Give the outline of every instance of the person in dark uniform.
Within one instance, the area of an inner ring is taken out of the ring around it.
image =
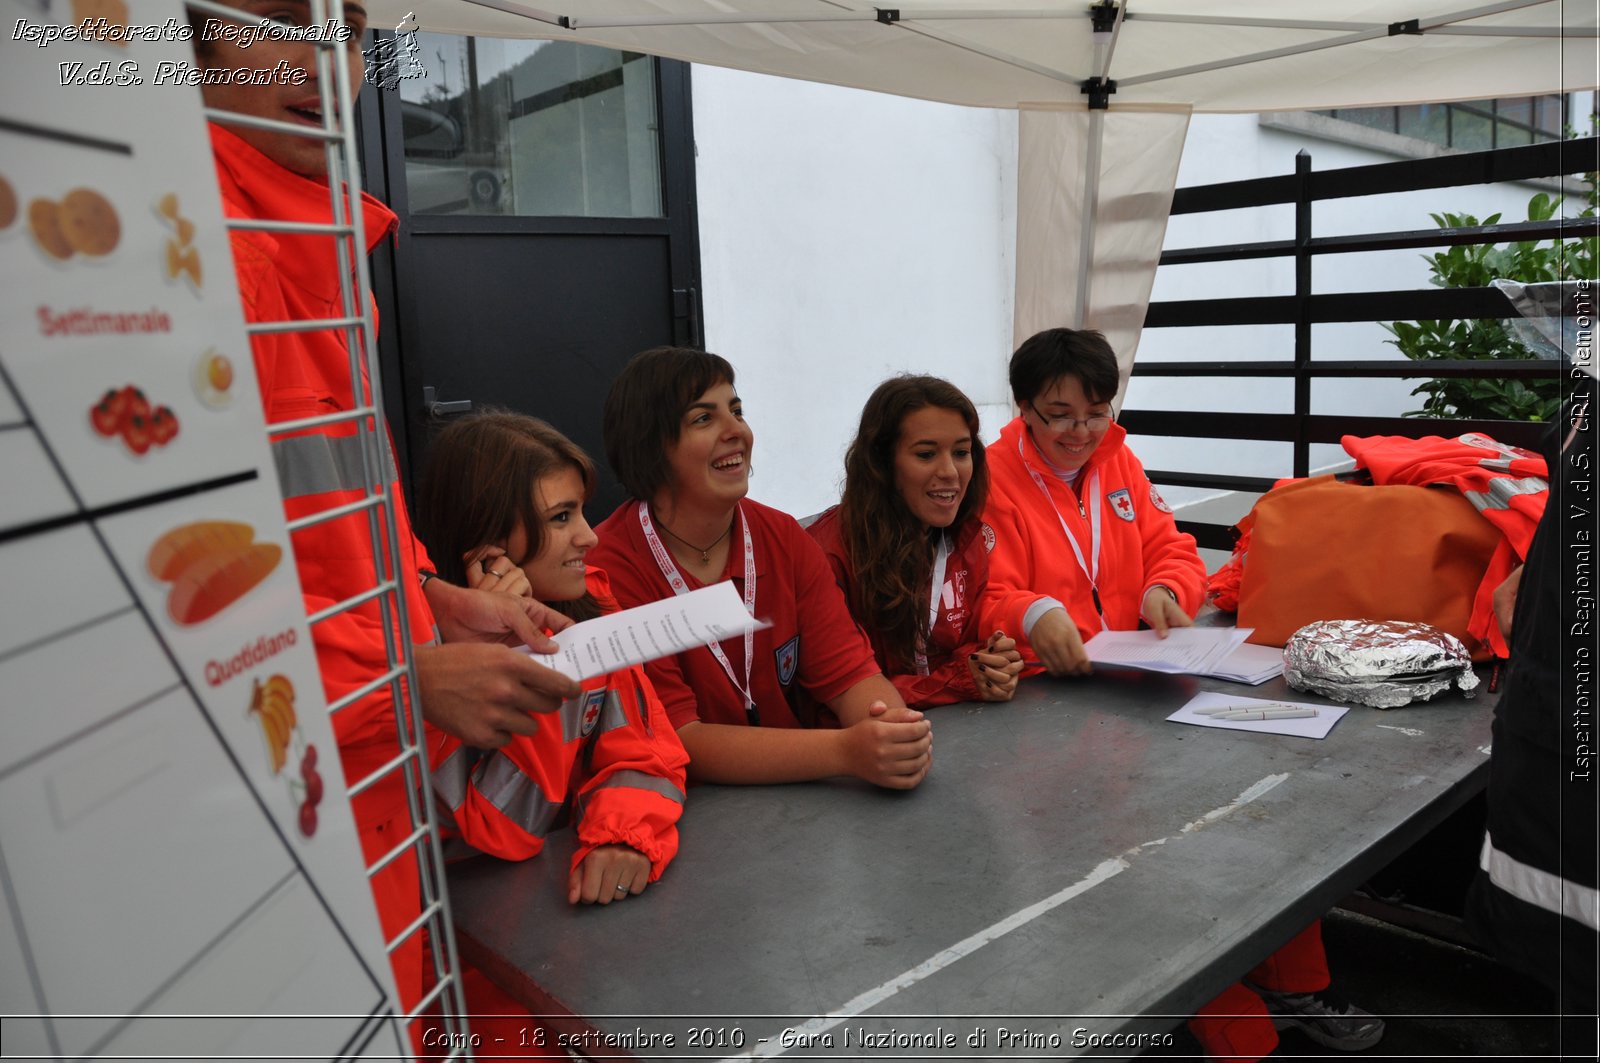
[[[1478,872],[1467,901],[1468,927],[1500,961],[1550,987],[1558,996],[1564,1018],[1562,1052],[1595,1055],[1597,971],[1600,961],[1600,899],[1597,889],[1597,797],[1593,692],[1596,657],[1593,567],[1595,446],[1590,404],[1595,381],[1574,368],[1578,387],[1544,441],[1553,489],[1523,565],[1496,591],[1496,611],[1512,649],[1504,689],[1495,713],[1487,799],[1487,825]]]

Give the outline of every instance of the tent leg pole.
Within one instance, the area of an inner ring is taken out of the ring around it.
[[[1097,205],[1105,115],[1102,110],[1090,110],[1089,115],[1089,133],[1085,167],[1082,203],[1083,221],[1080,237],[1077,289],[1072,327],[1081,329],[1085,325],[1091,291],[1092,272],[1097,221]]]

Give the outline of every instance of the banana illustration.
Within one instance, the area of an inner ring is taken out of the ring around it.
[[[280,773],[287,762],[287,752],[298,723],[294,707],[294,686],[285,676],[274,674],[263,683],[260,679],[255,680],[249,712],[256,715],[268,746],[273,775]]]

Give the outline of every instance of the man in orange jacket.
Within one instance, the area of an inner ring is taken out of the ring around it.
[[[541,628],[562,628],[569,622],[535,602],[458,587],[425,577],[432,565],[411,531],[386,436],[381,460],[389,485],[402,565],[393,575],[405,595],[410,631],[387,631],[377,601],[369,601],[311,626],[329,702],[370,684],[389,669],[386,640],[410,647],[426,724],[475,747],[495,748],[538,729],[530,714],[555,710],[578,686],[506,644],[554,650]],[[205,105],[306,130],[213,124],[211,134],[225,213],[231,218],[329,225],[332,218],[318,79],[314,43],[263,36],[246,48],[231,40],[204,40],[197,34],[196,57],[201,68],[258,72],[202,85]],[[343,318],[340,268],[330,235],[244,230],[230,234],[241,298],[248,322]],[[252,349],[266,420],[273,424],[344,411],[371,401],[370,380],[352,380],[343,329],[256,333]],[[353,421],[278,437],[272,444],[289,519],[325,511],[365,496],[362,444]],[[364,511],[298,529],[292,541],[308,616],[375,587],[388,572],[386,548],[376,557]],[[346,780],[353,786],[398,756],[397,705],[385,684],[332,717]],[[404,778],[395,771],[351,800],[366,862],[371,865],[412,834]],[[371,879],[383,934],[392,941],[421,911],[415,852],[411,848]],[[423,987],[421,937],[415,934],[391,955],[404,1009],[415,1007]],[[301,0],[225,0],[252,22],[269,17],[303,26],[310,23],[309,5]],[[397,227],[394,213],[365,194],[357,204],[371,249]],[[346,5],[352,97],[359,91],[365,9]]]

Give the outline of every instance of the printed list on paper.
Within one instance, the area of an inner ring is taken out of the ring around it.
[[[536,660],[578,681],[734,637],[769,626],[750,617],[730,580],[685,594],[600,617],[574,625],[552,637],[560,648],[556,655],[532,654]]]

